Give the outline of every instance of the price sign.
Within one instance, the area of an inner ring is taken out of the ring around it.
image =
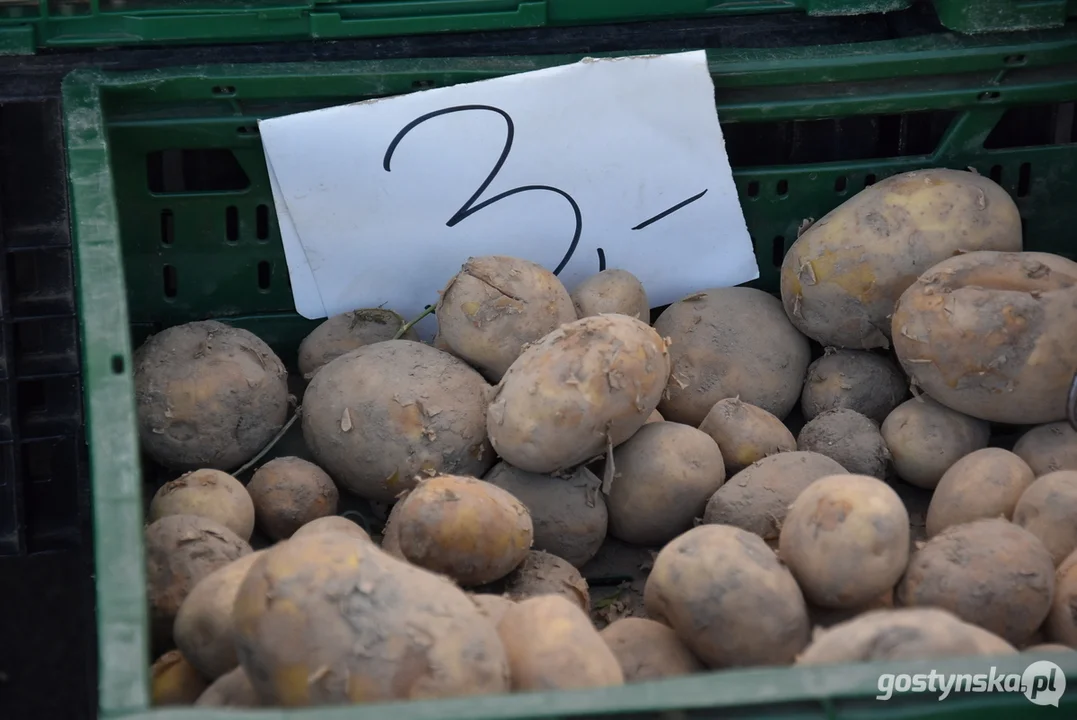
[[[667,55],[597,60],[261,121],[260,128],[296,306],[302,316],[314,319],[362,307],[384,305],[410,318],[424,309],[470,256],[501,254],[531,259],[555,272],[569,289],[606,266],[625,269],[639,277],[656,307],[706,287],[735,285],[758,278],[758,269],[733,180],[714,103],[714,89],[703,51]]]

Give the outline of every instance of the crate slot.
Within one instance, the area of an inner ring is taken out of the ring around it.
[[[74,313],[75,309],[73,286],[73,274],[70,251],[65,249],[54,249],[32,250],[27,249],[9,253],[7,257],[7,282],[11,315],[15,318]]]
[[[161,220],[160,226],[161,228],[161,241],[164,246],[171,246],[175,238],[175,220],[174,213],[169,209],[163,209],[160,216]]]
[[[73,375],[19,380],[17,384],[16,409],[17,433],[25,440],[75,433],[80,424],[81,404],[81,387],[77,376]]]
[[[163,292],[165,297],[170,299],[176,297],[177,293],[177,272],[174,266],[165,264],[163,267]]]
[[[848,181],[846,176],[842,175],[835,180],[834,188],[836,193],[843,194],[846,192],[848,185]]]
[[[1020,198],[1028,196],[1031,184],[1031,164],[1027,162],[1020,164],[1019,171],[1019,175],[1017,191],[1016,195]]]
[[[259,204],[256,209],[256,239],[260,241],[265,241],[269,239],[270,232],[269,228],[270,218],[269,207],[265,204]]]
[[[991,180],[997,183],[1001,183],[1002,181],[1003,169],[1001,165],[996,164],[991,167],[989,174]]]
[[[1061,145],[1077,143],[1077,114],[1075,110],[1077,103],[1070,101],[1061,103],[1029,105],[1010,108],[1005,113],[984,142],[985,149],[1003,149],[1023,147],[1035,147],[1051,145]]]
[[[269,262],[264,260],[259,262],[257,267],[258,279],[258,289],[264,292],[270,290],[272,266]]]
[[[777,182],[776,189],[777,195],[780,197],[784,197],[788,195],[789,191],[789,185],[787,180],[782,179]]]
[[[231,150],[215,148],[199,149],[163,150],[149,153],[146,159],[148,189],[155,194],[217,192],[236,192],[250,189],[250,179]]]
[[[22,474],[29,482],[23,486],[27,525],[27,534],[32,542],[48,546],[65,540],[69,542],[73,534],[76,539],[79,529],[79,495],[71,490],[68,479],[78,474],[78,457],[77,440],[73,437],[60,437],[22,443],[19,450],[22,460]]]
[[[239,212],[237,207],[233,205],[226,208],[225,217],[225,232],[226,240],[230,243],[234,243],[238,241],[240,232],[239,225]]]
[[[63,317],[52,316],[43,318],[18,321],[13,324],[13,355],[16,373],[21,377],[56,374],[77,373],[79,369],[77,322],[75,316]]]
[[[781,235],[777,235],[772,239],[771,256],[771,263],[775,268],[780,268],[786,251],[785,242],[785,238]]]

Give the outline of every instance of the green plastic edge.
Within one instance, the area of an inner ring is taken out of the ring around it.
[[[1006,31],[1011,32],[1058,27],[1064,25],[1068,18],[1077,15],[1077,2],[1073,0],[1039,0],[1032,2],[1017,0],[934,0],[934,5],[941,24],[954,31],[969,34]]]
[[[115,77],[94,71],[77,71],[64,81],[64,100],[80,307],[87,417],[97,532],[99,635],[101,663],[100,704],[104,716],[131,716],[143,713],[159,719],[208,716],[188,711],[146,711],[148,699],[144,643],[147,633],[143,579],[142,527],[137,444],[130,365],[131,352],[119,236],[100,93],[102,87],[121,87],[203,72],[208,76],[254,74],[268,71],[268,67],[162,71]],[[673,697],[682,708],[817,700],[825,707],[828,698],[873,696],[874,666],[858,665],[845,668],[734,671],[707,677],[704,683],[699,677],[620,689],[392,705],[393,714],[402,718],[515,718],[642,711],[669,706]],[[835,48],[795,49],[778,58],[773,51],[713,53],[712,60],[733,76],[795,60],[824,60],[837,53]],[[370,706],[316,712],[321,720],[376,717],[386,709]],[[553,58],[513,58],[498,60],[506,72],[555,63]],[[988,697],[991,711],[1004,707],[1032,709],[1019,695],[1017,704],[983,695],[960,706],[968,711]],[[410,61],[376,64],[381,69],[428,66],[451,61]],[[229,717],[294,718],[297,714],[278,711],[233,714]],[[343,74],[373,68],[374,63],[351,63],[333,68]],[[1072,58],[1072,43],[1058,36],[1054,52]],[[1020,669],[1027,660],[999,660],[999,668]],[[771,689],[764,698],[747,691],[758,683]],[[886,717],[927,717],[921,714],[886,712]],[[856,78],[864,65],[844,64]],[[958,44],[974,51],[980,44],[970,39]],[[119,357],[125,371],[113,373],[113,359]],[[1072,663],[1061,663],[1069,676],[1073,675]],[[880,717],[882,706],[876,704],[871,717]],[[861,46],[850,50],[870,54],[871,48]],[[871,44],[877,52],[892,43]],[[951,667],[968,667],[968,660]],[[934,663],[940,671],[947,665]]]

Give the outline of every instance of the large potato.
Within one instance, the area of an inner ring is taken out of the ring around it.
[[[633,275],[627,271],[619,269],[607,269],[589,277],[576,286],[575,290],[570,294],[577,314],[581,318],[603,314],[616,313],[631,316],[646,322],[650,322],[650,304],[642,283]]]
[[[840,464],[828,457],[817,453],[796,451],[782,453],[759,460],[730,478],[707,502],[703,517],[704,523],[736,526],[760,536],[769,544],[776,545],[789,507],[802,491],[819,478],[846,472]]]
[[[817,633],[812,642],[797,660],[797,665],[847,664],[888,660],[921,660],[951,657],[988,656],[1015,654],[1017,650],[1003,639],[981,628],[963,621],[948,611],[935,608],[900,608],[874,610]]]
[[[987,519],[952,527],[935,536],[913,554],[897,591],[897,601],[904,606],[937,607],[948,610],[964,620],[984,628],[1002,637],[1015,646],[1023,646],[1047,616],[1054,590],[1054,563],[1040,540],[1027,531],[1003,519]]]
[[[664,337],[671,338],[670,355],[672,368],[666,394],[658,408],[665,419],[698,427],[718,400],[735,397],[784,419],[798,402],[810,358],[809,341],[790,324],[777,299],[761,290],[743,287],[712,289],[697,293],[670,305],[656,321],[654,327]]]
[[[555,476],[526,472],[501,461],[484,476],[484,480],[510,493],[526,506],[532,520],[534,531],[533,547],[561,558],[578,567],[582,566],[597,553],[607,534],[608,516],[605,499],[599,490],[601,481],[585,467],[581,466],[568,474]]]
[[[1077,548],[1077,471],[1059,471],[1042,476],[1030,484],[1020,496],[1013,511],[1013,522],[1027,530],[1040,539],[1051,555],[1055,564],[1059,564]]]
[[[255,521],[255,510],[252,499],[242,484],[232,476],[219,470],[203,469],[190,472],[165,484],[155,494],[149,507],[148,521],[152,522],[168,515],[195,515],[208,518],[222,524],[244,540],[250,540]]]
[[[803,427],[797,439],[797,449],[801,451],[816,452],[831,458],[837,462],[850,473],[872,476],[881,479],[885,477],[890,453],[875,421],[853,410],[841,408],[820,413]]]
[[[855,608],[865,605],[894,587],[903,574],[909,558],[910,536],[909,515],[901,499],[893,489],[878,479],[862,475],[844,474],[821,478],[801,492],[790,508],[781,529],[779,549],[782,560],[790,569],[808,600],[815,605],[832,608]]]
[[[273,540],[281,540],[290,537],[301,527],[318,518],[335,515],[340,494],[331,478],[319,466],[297,457],[278,457],[263,465],[255,472],[247,486],[247,490],[253,502],[256,520],[260,528]]]
[[[206,689],[208,684],[206,678],[202,677],[178,650],[171,650],[156,660],[151,667],[151,705],[155,707],[180,706],[193,705]]]
[[[1077,432],[1066,422],[1055,422],[1033,428],[1020,437],[1012,450],[1029,465],[1037,477],[1062,470],[1077,470]]]
[[[590,612],[590,597],[588,585],[578,569],[563,559],[542,551],[531,551],[520,565],[505,578],[504,585],[505,594],[510,600],[518,602],[533,597],[544,595],[560,595],[576,604],[586,613]]]
[[[669,625],[690,650],[711,668],[789,664],[809,641],[809,618],[804,598],[793,576],[760,537],[748,532],[725,525],[702,525],[686,532],[665,546],[658,554],[645,586],[644,599],[648,616]]]
[[[440,340],[451,348],[451,352],[478,369],[493,382],[498,381],[528,344],[539,340],[563,324],[578,319],[568,292],[552,272],[531,261],[505,256],[486,256],[469,259],[443,290],[435,310]]]
[[[538,690],[563,690],[622,685],[624,677],[616,657],[592,625],[588,617],[577,604],[559,595],[545,595],[524,600],[507,609],[498,625],[498,631],[509,659],[513,689],[525,691]]]
[[[925,489],[934,489],[945,472],[962,457],[987,446],[990,435],[989,424],[950,409],[925,396],[920,396],[902,403],[886,418],[881,427],[881,434],[887,446],[895,472],[904,481]]]
[[[309,378],[317,370],[335,358],[366,345],[394,339],[395,335],[406,323],[402,317],[393,311],[381,308],[355,310],[330,317],[315,328],[301,343],[298,350],[298,368],[301,374]],[[408,330],[400,339],[419,340],[413,328]]]
[[[795,241],[785,256],[781,270],[781,296],[787,313],[797,329],[826,346],[857,349],[888,348],[891,329],[890,316],[901,294],[927,269],[959,252],[979,250],[1021,251],[1022,243],[1020,217],[1015,203],[999,185],[974,173],[937,168],[896,175],[864,189],[816,222]]]
[[[1066,419],[1066,397],[1077,362],[1077,343],[1073,342],[1072,328],[1077,326],[1077,263],[1058,256],[1041,253],[975,252],[951,258],[928,270],[904,292],[893,314],[894,350],[912,381],[939,402],[959,412],[989,421],[1012,424],[1047,423]]]
[[[141,448],[156,461],[175,470],[215,469],[232,470],[253,458],[284,425],[289,409],[287,374],[282,362],[265,343],[251,333],[216,321],[200,321],[172,327],[150,337],[134,354],[135,399]]]
[[[629,439],[647,420],[665,389],[670,367],[665,341],[650,327],[640,320],[617,314],[584,318],[564,325],[527,348],[513,364],[497,386],[488,411],[488,432],[495,451],[508,463],[527,472],[546,473],[572,468]]]
[[[1049,640],[1077,650],[1077,587],[1077,550],[1060,563],[1055,576],[1055,588],[1049,612],[1044,626],[1045,634]]]
[[[759,407],[743,402],[738,398],[729,398],[718,401],[708,413],[698,428],[708,435],[717,443],[722,455],[727,473],[736,473],[762,458],[778,453],[796,450],[796,439],[786,426],[775,416]]]
[[[809,366],[801,397],[801,407],[805,418],[809,420],[826,411],[844,408],[857,412],[881,424],[890,412],[909,395],[908,381],[896,363],[888,357],[871,352],[856,350],[839,350],[828,348],[824,355]]]
[[[462,585],[471,586],[492,582],[509,574],[526,558],[533,541],[533,525],[526,508],[519,500],[499,487],[474,478],[444,475],[423,481],[398,503],[393,521],[400,553],[411,563],[454,579]]]
[[[305,392],[302,415],[303,435],[319,466],[325,469],[341,486],[368,500],[389,502],[416,483],[419,478],[442,472],[481,476],[495,461],[486,438],[486,394],[489,386],[478,373],[453,356],[418,342],[395,340],[369,345],[336,358],[318,371]]]
[[[949,527],[983,519],[1002,517],[1009,519],[1013,517],[1014,508],[1022,494],[1034,480],[1033,472],[1026,463],[1015,454],[999,448],[985,448],[971,453],[958,461],[946,471],[931,497],[926,519],[926,532],[928,537],[932,537]]]
[[[674,630],[658,622],[643,618],[625,617],[614,621],[599,633],[615,654],[621,666],[626,683],[646,681],[701,672],[705,667],[678,638]]]
[[[509,689],[508,661],[495,629],[463,592],[446,579],[390,557],[372,544],[340,533],[323,533],[282,542],[266,551],[251,568],[236,597],[233,620],[239,660],[262,704],[292,707],[504,693]]]

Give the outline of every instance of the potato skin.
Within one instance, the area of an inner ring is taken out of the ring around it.
[[[790,324],[778,299],[760,290],[743,287],[709,289],[687,297],[669,306],[654,323],[655,331],[673,341],[670,347],[671,370],[666,395],[658,407],[666,420],[698,427],[718,400],[734,397],[763,409],[783,420],[799,400],[810,357],[809,341]]]
[[[368,533],[356,523],[345,517],[332,515],[315,519],[303,525],[292,534],[291,538],[304,537],[310,535],[331,532],[343,533],[372,543],[372,541]]]
[[[562,558],[577,567],[582,567],[597,553],[607,535],[608,515],[605,498],[600,491],[601,480],[583,466],[563,476],[553,476],[527,472],[500,461],[484,476],[484,480],[510,493],[526,506],[532,520],[534,531],[534,548]]]
[[[253,501],[256,519],[260,528],[274,541],[289,538],[297,529],[318,518],[335,515],[339,498],[339,493],[331,478],[319,466],[297,457],[279,457],[263,465],[255,472],[247,486],[247,491]]]
[[[1077,363],[1077,343],[1072,342],[1072,330],[1077,318],[1077,263],[1058,256],[1041,253],[974,252],[951,258],[931,268],[904,292],[893,314],[894,350],[912,381],[939,402],[962,413],[985,420],[1011,424],[1037,424],[1064,420],[1066,395]]]
[[[615,474],[607,499],[610,535],[625,542],[641,545],[661,545],[692,527],[694,519],[701,516],[708,500],[726,481],[723,457],[716,442],[707,434],[690,426],[669,422],[646,424],[629,440],[613,451]]]
[[[1002,517],[1011,519],[1018,500],[1035,478],[1030,467],[1017,455],[999,448],[986,448],[972,452],[959,460],[946,471],[932,495],[926,518],[927,537],[933,537],[946,528],[982,519]]]
[[[945,407],[926,396],[920,396],[902,403],[887,417],[880,430],[889,451],[895,472],[904,481],[925,489],[934,489],[945,472],[962,457],[987,446],[990,435],[989,424]]]
[[[1061,564],[1077,547],[1077,471],[1059,471],[1042,476],[1031,483],[1019,498],[1013,512],[1013,522],[1039,538],[1050,554],[1055,564]]]
[[[801,397],[801,407],[805,418],[811,420],[823,412],[844,408],[855,411],[879,423],[909,395],[908,381],[896,363],[884,356],[871,352],[855,350],[839,350],[828,348],[825,354],[809,366]]]
[[[1055,575],[1055,589],[1047,618],[1044,625],[1045,635],[1048,640],[1065,646],[1072,649],[1077,649],[1077,619],[1072,608],[1077,607],[1077,550],[1060,563]]]
[[[1021,251],[1022,245],[1020,217],[1015,203],[998,184],[975,173],[945,169],[912,171],[887,178],[861,191],[812,225],[794,242],[784,258],[781,270],[781,299],[791,320],[801,332],[826,346],[856,349],[887,348],[891,331],[889,318],[901,294],[927,269],[959,252],[979,250]]]
[[[250,496],[242,484],[232,476],[219,470],[203,469],[193,471],[167,483],[157,490],[151,502],[148,514],[149,522],[171,515],[195,515],[208,518],[222,524],[243,539],[249,541],[254,528],[255,509]]]
[[[707,502],[703,517],[704,523],[735,526],[758,535],[769,544],[776,545],[789,507],[800,493],[819,478],[846,472],[839,463],[819,453],[794,451],[763,458],[731,477]]]
[[[553,273],[535,262],[506,256],[471,257],[442,291],[435,311],[440,340],[451,348],[451,352],[475,367],[493,382],[498,382],[528,343],[536,342],[562,325],[576,320],[577,316],[569,293]]]
[[[232,623],[232,609],[240,585],[254,563],[262,555],[260,551],[247,554],[216,570],[197,582],[179,607],[173,627],[173,636],[176,644],[187,660],[201,675],[210,680],[216,679],[238,666]]]
[[[809,602],[822,607],[835,608],[855,608],[867,604],[894,586],[902,576],[908,562],[910,542],[909,515],[900,497],[885,483],[871,476],[844,474],[822,478],[813,483],[796,498],[789,510],[781,530],[779,547],[782,560],[789,568]]]
[[[1015,654],[1017,650],[1003,639],[979,627],[965,622],[946,610],[926,607],[874,610],[820,632],[797,660],[797,665],[846,664],[887,660],[919,660],[954,657]]]
[[[207,687],[207,680],[201,677],[178,650],[171,650],[156,660],[151,667],[151,705],[156,707],[193,705]]]
[[[332,316],[316,327],[301,343],[298,350],[298,370],[304,377],[310,378],[314,372],[335,358],[366,345],[394,339],[395,334],[407,323],[403,317],[390,310],[382,308],[356,310]],[[418,337],[413,329],[409,329],[400,339],[418,341]]]
[[[560,595],[547,595],[527,599],[515,604],[506,611],[498,625],[498,631],[509,659],[513,691],[577,689],[623,685],[624,677],[617,658],[595,630],[586,614],[573,602]]]
[[[658,554],[645,586],[644,600],[648,616],[669,625],[690,650],[710,668],[788,664],[809,641],[809,618],[804,598],[793,576],[758,536],[731,526],[703,525],[686,532],[665,546]]]
[[[948,610],[964,620],[995,633],[1015,646],[1021,646],[1039,627],[1047,615],[1054,590],[1054,565],[1049,554],[1039,539],[1021,527],[1001,519],[987,519],[952,527],[935,536],[913,554],[897,591],[898,603],[908,607],[934,606]]]
[[[492,625],[481,615],[471,600],[448,580],[390,557],[372,544],[340,533],[324,533],[286,541],[265,551],[242,582],[233,611],[238,657],[262,704],[289,707],[450,697],[507,692],[509,685],[507,658]]]
[[[533,524],[526,507],[515,497],[498,487],[478,479],[458,476],[442,475],[422,482],[399,503],[399,511],[394,520],[397,529],[400,552],[409,562],[437,573],[449,576],[464,586],[482,585],[502,578],[519,566],[527,556],[533,542]]]
[[[649,325],[628,316],[614,314],[585,318],[562,326],[526,349],[511,366],[495,389],[487,417],[488,434],[495,451],[508,463],[528,472],[549,473],[575,467],[606,451],[608,442],[616,447],[636,433],[657,406],[669,376],[669,357],[664,340]]]
[[[488,593],[477,593],[468,595],[482,615],[486,618],[496,627],[505,613],[516,602],[503,595]]]
[[[626,683],[638,682],[691,674],[705,670],[703,665],[680,640],[672,629],[658,622],[643,618],[625,617],[614,621],[599,633],[618,659],[622,669]]]
[[[193,705],[197,707],[218,707],[255,708],[260,706],[258,699],[248,677],[241,667],[237,667],[215,680],[202,694]]]
[[[650,305],[643,284],[632,274],[622,269],[607,269],[585,279],[570,293],[578,318],[613,313],[624,314],[648,323],[650,319]]]
[[[402,492],[415,486],[418,478],[442,472],[481,476],[495,461],[486,437],[487,385],[482,376],[455,357],[424,344],[399,339],[369,345],[336,358],[316,373],[304,395],[302,421],[304,438],[317,463],[344,488],[368,500],[391,502]]]
[[[559,595],[577,604],[584,613],[590,613],[591,605],[588,584],[577,568],[563,559],[546,552],[532,550],[516,569],[504,579],[505,595],[513,601],[519,602],[528,598],[544,595]]]
[[[1077,470],[1077,432],[1066,422],[1055,422],[1032,428],[1016,441],[1013,451],[1029,465],[1037,477],[1061,470]]]
[[[738,398],[727,398],[716,403],[699,426],[699,430],[707,434],[718,444],[728,474],[736,473],[762,458],[778,453],[796,450],[796,439],[781,420],[761,408],[743,402]]]
[[[835,460],[850,473],[865,475],[881,479],[885,477],[889,453],[878,426],[873,420],[853,410],[842,408],[821,413],[804,426],[797,440],[797,450],[817,452]]]

